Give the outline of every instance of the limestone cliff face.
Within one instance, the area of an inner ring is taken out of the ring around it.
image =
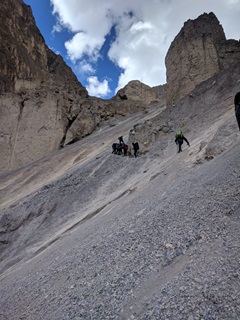
[[[208,14],[204,13],[195,20],[188,20],[183,27],[172,43],[169,49],[165,59],[167,75],[167,105],[171,105],[186,95],[197,86],[196,85],[206,80],[218,72],[223,70],[240,60],[240,42],[233,40],[226,40],[225,34],[223,29],[215,15],[211,13]]]
[[[0,8],[0,32],[1,38],[0,63],[0,172],[11,170],[43,156],[50,152],[75,141],[93,132],[100,122],[114,115],[115,110],[111,102],[103,103],[101,99],[93,99],[89,97],[86,89],[80,84],[70,68],[66,65],[61,56],[54,53],[47,47],[36,25],[30,7],[24,4],[23,0],[2,0]]]
[[[11,92],[16,89],[18,89],[21,81],[26,80],[24,81],[30,80],[34,77],[42,75],[43,73],[47,71],[47,55],[43,38],[36,27],[32,16],[30,7],[24,5],[23,1],[7,1],[5,0],[1,2],[0,16],[1,38],[1,48],[0,55],[1,53],[0,65],[1,69],[0,82],[0,92]]]
[[[29,161],[34,160],[57,148],[61,145],[68,124],[72,117],[73,100],[71,100],[70,85],[69,86],[62,81],[62,72],[67,80],[71,80],[71,87],[72,93],[78,90],[79,96],[82,100],[87,97],[87,91],[79,84],[69,68],[65,64],[62,59],[49,50],[45,44],[44,40],[36,26],[30,7],[25,5],[22,0],[5,0],[1,2],[0,12],[1,44],[1,58],[0,91],[1,95],[0,104],[0,114],[1,118],[0,127],[0,140],[1,160],[0,171],[4,171],[15,168]]]

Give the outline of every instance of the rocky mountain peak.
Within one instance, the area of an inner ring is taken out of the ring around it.
[[[225,34],[222,26],[216,16],[213,12],[208,13],[210,14],[204,13],[194,20],[190,19],[185,22],[183,27],[179,34],[177,35],[175,39],[177,39],[177,37],[184,37],[185,39],[189,39],[196,38],[204,36],[210,36],[216,44],[217,42],[226,40]]]
[[[196,85],[208,79],[218,72],[227,68],[238,61],[240,58],[240,42],[233,40],[226,40],[223,28],[213,12],[209,13],[210,14],[205,13],[201,15],[196,19],[185,22],[183,27],[173,41],[168,51],[165,59],[167,76],[167,104],[168,106],[173,104],[189,93]]]
[[[132,80],[123,88],[118,91],[116,97],[121,100],[127,100],[140,101],[146,104],[150,104],[150,103],[155,101],[159,99],[156,92],[149,86],[143,83],[138,80]]]

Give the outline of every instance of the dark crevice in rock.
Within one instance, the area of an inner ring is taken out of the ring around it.
[[[22,119],[22,115],[25,104],[25,102],[29,99],[26,98],[20,102],[20,110],[18,118],[18,122],[19,121]]]
[[[59,149],[63,148],[65,144],[67,133],[69,129],[74,122],[78,116],[78,114],[74,116],[70,119],[69,117],[68,119],[68,123],[65,129],[65,132],[59,146]],[[75,141],[76,142],[78,139]],[[70,144],[69,142],[68,144]]]

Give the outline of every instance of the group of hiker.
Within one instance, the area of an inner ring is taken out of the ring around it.
[[[119,143],[113,143],[112,148],[112,153],[120,155],[122,154],[127,155],[128,153],[128,146],[124,141],[122,136],[121,136],[119,137],[118,138]],[[186,142],[189,147],[190,145],[186,137],[184,136],[182,131],[177,131],[175,137],[175,142],[178,146],[178,153],[182,152],[182,145],[184,141]],[[133,142],[132,145],[133,147],[134,157],[137,157],[137,155],[139,148],[139,143],[137,142]]]
[[[121,135],[119,138],[118,136],[119,143],[115,143],[112,145],[112,149],[113,149],[112,153],[118,154],[122,154],[127,155],[128,153],[128,145],[124,143],[123,137]],[[186,142],[189,147],[190,145],[190,144],[186,137],[184,136],[182,131],[177,131],[175,135],[175,142],[178,146],[178,153],[182,152],[182,146],[184,141]],[[235,96],[234,100],[235,110],[235,114],[238,125],[240,131],[240,92],[238,92]],[[132,145],[133,147],[134,157],[137,157],[138,149],[139,151],[139,146],[138,142],[133,142]]]
[[[122,136],[121,135],[118,139],[119,143],[113,143],[112,148],[112,153],[120,155],[121,154],[127,155],[128,153],[128,146],[124,141]],[[133,142],[132,145],[133,147],[134,157],[137,157],[138,149],[139,151],[139,146],[138,142]]]

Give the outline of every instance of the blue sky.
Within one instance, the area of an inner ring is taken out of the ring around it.
[[[72,69],[80,81],[86,88],[90,95],[101,97],[107,99],[115,95],[117,90],[123,87],[131,80],[139,80],[152,87],[166,82],[166,76],[164,59],[171,43],[182,27],[185,21],[196,18],[204,12],[214,12],[222,25],[224,29],[227,39],[240,39],[240,0],[125,0],[24,0],[25,3],[31,6],[36,22],[48,46],[56,53],[61,54],[65,61]]]

